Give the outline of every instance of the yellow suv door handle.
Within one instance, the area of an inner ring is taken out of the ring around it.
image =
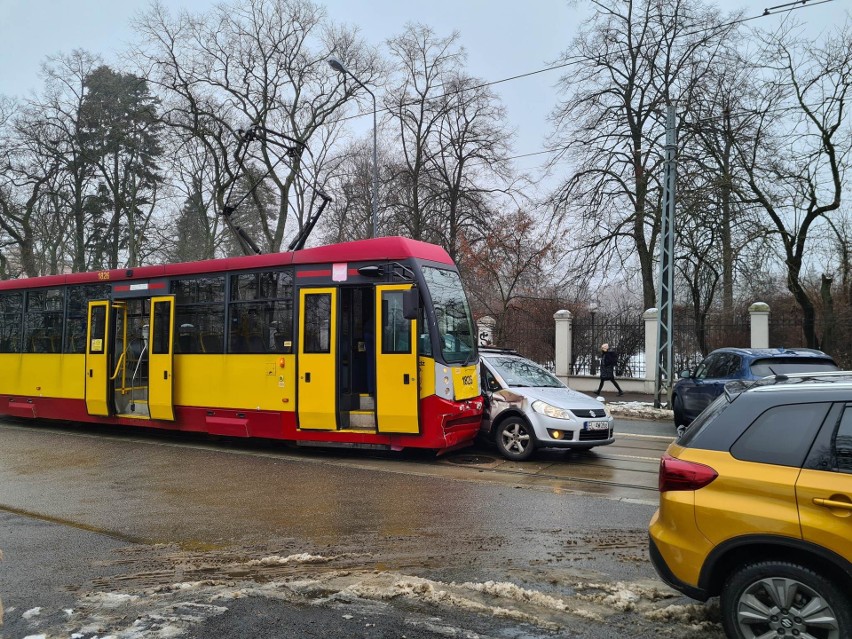
[[[839,501],[835,499],[815,498],[813,500],[814,505],[822,506],[828,508],[834,508],[847,510],[852,511],[852,502],[846,501]]]

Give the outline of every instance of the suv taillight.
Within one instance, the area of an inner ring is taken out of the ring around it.
[[[659,472],[659,492],[674,491],[684,491],[697,490],[706,486],[718,477],[718,473],[708,466],[675,458],[665,453],[661,458]]]

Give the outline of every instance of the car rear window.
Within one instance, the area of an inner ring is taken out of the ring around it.
[[[725,411],[730,404],[730,401],[727,395],[723,393],[710,403],[701,413],[683,432],[676,441],[677,444],[685,447],[689,447],[692,441]]]
[[[839,370],[837,366],[832,360],[825,358],[814,358],[800,357],[792,358],[776,357],[755,360],[750,366],[752,374],[756,377],[764,377],[772,375],[832,371]]]
[[[734,443],[730,452],[735,458],[746,461],[796,467],[801,466],[830,407],[831,403],[805,403],[799,404],[776,406],[762,413]]]

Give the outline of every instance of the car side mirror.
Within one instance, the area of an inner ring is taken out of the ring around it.
[[[679,377],[683,379],[688,378],[691,376],[691,371],[687,369],[688,370],[683,370],[679,372]]]
[[[417,286],[413,286],[403,293],[403,315],[406,320],[413,320],[417,319],[419,311],[419,292]]]

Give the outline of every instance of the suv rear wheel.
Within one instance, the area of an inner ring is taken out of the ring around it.
[[[721,595],[722,622],[729,638],[752,639],[761,637],[790,636],[812,637],[816,639],[844,639],[852,636],[852,614],[849,601],[835,583],[804,566],[787,562],[768,561],[745,565],[728,578]]]
[[[498,426],[495,436],[497,446],[501,454],[508,459],[515,461],[522,461],[528,459],[532,454],[535,448],[535,438],[531,426],[522,418],[514,416],[508,418]]]

